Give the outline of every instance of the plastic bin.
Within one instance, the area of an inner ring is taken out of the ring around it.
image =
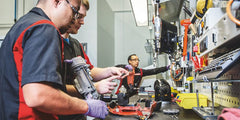
[[[197,107],[197,100],[196,93],[181,93],[177,94],[178,101],[179,99],[180,101],[178,102],[177,100],[176,102],[179,106],[184,108],[185,109],[192,109],[192,107]],[[199,107],[204,106],[202,107],[207,107],[207,98],[208,100],[207,96],[199,94]]]

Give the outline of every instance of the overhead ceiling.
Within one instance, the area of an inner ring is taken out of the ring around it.
[[[110,7],[111,7],[112,11],[131,11],[131,9],[130,0],[106,0]]]
[[[179,17],[179,15],[181,11],[184,0],[160,0],[160,1],[162,8],[160,15],[162,19],[163,19],[170,22],[173,21],[177,21]],[[110,7],[111,7],[112,11],[118,12],[119,11],[131,11],[132,9],[131,10],[130,0],[106,0]]]

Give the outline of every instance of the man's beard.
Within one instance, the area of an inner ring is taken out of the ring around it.
[[[72,24],[74,24],[74,21],[73,20],[71,21],[70,22],[68,25],[63,26],[59,28],[60,33],[63,34],[67,32],[68,30],[69,29],[70,29]]]
[[[65,26],[60,28],[59,29],[60,33],[62,34],[66,33],[69,27]]]

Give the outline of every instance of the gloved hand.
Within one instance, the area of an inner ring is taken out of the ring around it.
[[[105,103],[106,102],[104,102],[100,100],[96,100],[89,98],[88,97],[86,101],[88,105],[88,111],[84,114],[92,117],[94,117],[104,119],[108,114],[108,109]]]
[[[131,65],[126,65],[125,67],[128,71],[132,71],[133,69]]]
[[[125,99],[131,97],[132,97],[132,96],[137,94],[137,90],[129,89],[125,95],[124,99],[125,97]]]
[[[172,65],[168,65],[167,67],[166,65],[167,70],[169,70],[171,66]]]
[[[138,90],[131,85],[129,85],[129,89],[128,89],[126,94],[125,95],[126,99],[128,96],[128,98],[138,93]]]

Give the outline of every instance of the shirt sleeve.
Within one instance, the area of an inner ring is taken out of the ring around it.
[[[167,66],[163,67],[162,67],[151,69],[142,69],[142,73],[143,75],[142,76],[154,75],[159,73],[164,72],[168,70]]]
[[[61,72],[61,39],[60,35],[54,26],[53,26],[49,24],[41,24],[39,25],[33,26],[32,28],[28,29],[24,36],[23,41],[23,55],[22,82],[22,86],[28,83],[37,82],[48,82],[55,83],[59,85],[62,85]]]
[[[85,59],[87,64],[90,65],[89,68],[89,69],[93,69],[94,67],[91,63],[89,59],[89,58],[85,52],[81,43],[80,42],[80,46],[83,52],[84,56]]]
[[[115,67],[120,67],[126,69],[125,66],[127,65],[123,64],[117,64],[119,65],[115,65]]]

